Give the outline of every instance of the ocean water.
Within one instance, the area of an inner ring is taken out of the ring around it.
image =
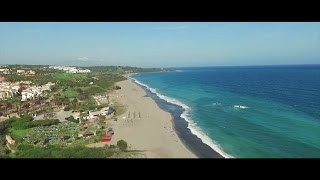
[[[157,73],[145,73],[135,74],[131,76],[138,83],[150,90],[150,96],[158,96],[153,98],[161,99],[171,105],[160,105],[160,107],[174,114],[179,114],[192,134],[199,139],[206,145],[225,157],[256,158],[293,158],[320,157],[320,65],[297,65],[295,66],[265,66],[231,67],[185,68],[179,68],[177,72]],[[199,146],[195,147],[188,136],[181,134],[177,128],[178,133],[186,145],[193,151],[199,151]],[[201,155],[206,158],[206,153]]]

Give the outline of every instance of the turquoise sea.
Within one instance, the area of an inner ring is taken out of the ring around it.
[[[225,157],[256,158],[291,158],[320,157],[320,65],[294,65],[290,66],[264,66],[230,67],[184,68],[174,68],[177,72],[153,73],[143,73],[131,75],[137,83],[150,90],[154,97],[165,101],[171,106],[158,104],[163,109],[173,113],[178,113],[185,123],[187,129],[203,143]],[[194,143],[187,139],[191,138],[184,136],[182,141],[194,151],[200,151],[199,146],[195,147]],[[185,135],[180,132],[180,137]]]

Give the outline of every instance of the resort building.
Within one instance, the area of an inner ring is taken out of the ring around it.
[[[99,116],[102,115],[107,116],[105,115],[109,115],[113,113],[113,110],[109,107],[105,107],[100,110],[93,111],[89,111],[89,114],[88,119],[94,119]]]
[[[36,73],[36,72],[32,70],[29,70],[24,74],[29,75],[35,75]]]
[[[6,74],[10,74],[10,70],[6,68],[4,69],[0,69],[0,73]]]
[[[91,73],[91,70],[87,69],[77,69],[76,67],[60,66],[50,66],[49,68],[53,69],[62,70],[66,72],[67,73]]]
[[[24,74],[25,72],[25,70],[17,70],[17,73],[20,74]]]

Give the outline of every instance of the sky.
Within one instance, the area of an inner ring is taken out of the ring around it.
[[[113,65],[147,67],[177,67],[210,66],[267,65],[290,64],[320,64],[320,22],[314,22],[233,22],[125,22],[28,22],[18,23],[0,22],[0,64],[32,64],[55,65],[66,63],[74,65]]]

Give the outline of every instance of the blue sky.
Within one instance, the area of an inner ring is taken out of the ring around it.
[[[131,22],[114,23],[102,22],[73,23],[69,22],[60,23],[49,22],[33,23],[29,22],[19,23],[1,23],[0,24],[0,64],[58,64],[62,62],[83,63],[94,65],[124,65],[146,67],[175,67],[194,66],[249,65],[292,64],[320,64],[320,23],[283,23],[279,22],[273,23],[262,22],[258,23],[246,22],[229,23],[215,22],[206,23],[202,22],[168,22],[164,23],[146,22],[141,23]]]

